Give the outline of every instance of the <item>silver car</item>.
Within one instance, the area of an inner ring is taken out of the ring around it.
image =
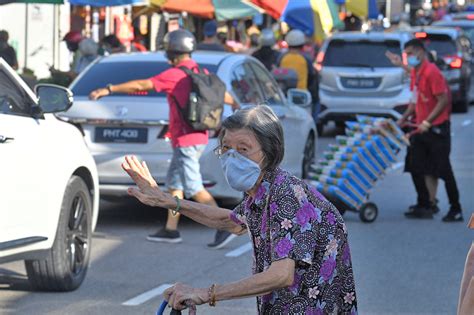
[[[93,101],[88,99],[89,92],[97,88],[130,80],[148,78],[160,73],[170,67],[162,52],[113,55],[96,61],[77,78],[70,87],[74,94],[75,102],[72,108],[61,116],[81,129],[97,164],[99,175],[101,196],[109,199],[126,195],[126,189],[132,182],[120,167],[125,155],[134,154],[147,162],[154,177],[160,185],[164,184],[172,153],[168,129],[168,116],[169,108],[165,94],[152,91],[144,93],[130,94],[116,94]],[[275,81],[263,65],[254,58],[244,55],[213,52],[195,52],[192,57],[200,66],[216,73],[225,83],[228,90],[242,107],[265,102],[270,105],[280,118],[283,125],[286,143],[283,167],[297,176],[305,176],[313,160],[317,136],[314,123],[307,110],[312,99],[306,91],[294,90],[290,91],[289,98],[302,105],[297,105],[287,100]],[[200,160],[204,185],[216,199],[226,200],[234,202],[242,199],[242,194],[230,188],[224,177],[218,160],[212,151],[217,145],[217,132],[211,132],[209,143]],[[225,116],[231,114],[231,106],[226,106]]]
[[[406,108],[411,98],[411,93],[409,87],[409,78],[402,68],[394,66],[385,55],[386,50],[402,56],[404,44],[411,39],[411,35],[407,33],[355,32],[343,32],[335,34],[325,41],[317,57],[317,66],[320,76],[320,96],[321,108],[319,117],[322,124],[332,120],[338,124],[354,117],[355,114],[368,114],[395,118],[399,118]]]

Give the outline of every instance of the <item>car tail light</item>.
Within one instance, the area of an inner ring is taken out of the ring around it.
[[[469,14],[468,16],[467,14],[467,19],[470,20],[474,20],[474,14]]]
[[[128,95],[133,96],[146,96],[150,93],[147,91],[138,91],[134,92],[131,92],[127,93]]]
[[[447,65],[448,64],[451,68],[456,69],[460,69],[462,66],[463,61],[461,57],[458,55],[454,55],[456,56],[446,56],[443,58]]]
[[[427,33],[425,32],[416,32],[415,35],[415,37],[419,39],[426,38],[427,38]]]
[[[321,51],[317,54],[316,63],[316,69],[318,72],[322,70],[322,63],[324,59],[324,55],[325,55],[323,51]]]

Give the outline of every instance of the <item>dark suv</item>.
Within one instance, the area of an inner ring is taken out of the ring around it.
[[[471,43],[469,39],[465,34],[462,29],[458,28],[424,27],[412,29],[414,36],[423,41],[428,51],[435,52],[436,58],[436,63],[441,70],[448,83],[452,93],[453,111],[458,112],[467,112],[469,104],[469,94],[471,75]]]

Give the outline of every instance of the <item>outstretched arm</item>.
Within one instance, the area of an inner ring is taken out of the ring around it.
[[[122,167],[134,181],[138,187],[128,189],[128,193],[136,198],[146,205],[165,208],[166,209],[178,209],[178,201],[170,194],[162,191],[158,186],[155,180],[153,179],[145,162],[141,162],[134,156],[127,156]],[[185,200],[179,200],[180,206],[179,212],[197,222],[212,228],[228,231],[235,234],[241,234],[246,231],[239,225],[230,219],[231,210],[202,204]]]
[[[96,100],[104,96],[110,95],[112,93],[131,93],[152,90],[154,87],[153,82],[149,79],[142,80],[136,80],[130,81],[120,84],[114,85],[110,85],[107,87],[97,89],[91,92],[89,96],[90,100]]]

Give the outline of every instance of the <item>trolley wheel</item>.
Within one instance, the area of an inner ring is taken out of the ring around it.
[[[376,205],[371,202],[367,202],[369,203],[364,203],[361,207],[359,211],[359,216],[362,222],[369,223],[374,222],[377,217],[378,213],[378,209]]]

